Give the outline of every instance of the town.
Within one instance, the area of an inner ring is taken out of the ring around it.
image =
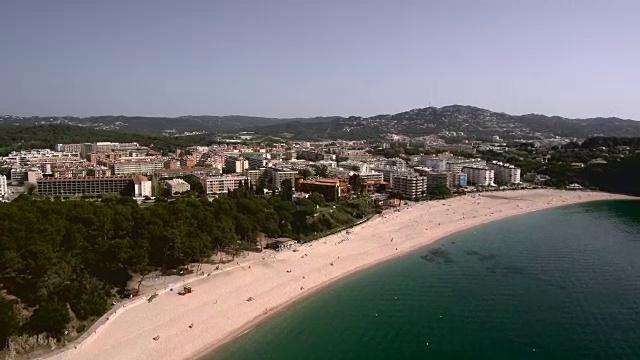
[[[294,198],[305,198],[316,191],[330,201],[336,201],[354,191],[364,192],[376,200],[383,201],[389,198],[416,200],[426,199],[430,196],[489,189],[499,189],[523,187],[520,168],[497,161],[487,161],[480,158],[455,156],[446,149],[436,155],[418,155],[405,158],[376,155],[371,151],[372,146],[363,141],[340,141],[336,142],[298,142],[290,144],[257,145],[223,144],[207,146],[193,146],[165,155],[134,142],[128,143],[101,142],[74,144],[57,144],[54,149],[39,149],[15,151],[0,159],[7,175],[0,175],[2,196],[9,201],[23,192],[44,196],[68,198],[87,198],[111,194],[132,196],[140,202],[173,197],[191,192],[212,197],[227,193],[247,184],[261,194],[281,192],[284,186],[289,186]],[[386,144],[379,144],[383,148],[390,146]]]

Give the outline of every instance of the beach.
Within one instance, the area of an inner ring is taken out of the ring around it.
[[[445,236],[477,225],[511,216],[558,206],[598,200],[637,199],[632,197],[594,192],[574,192],[555,190],[525,190],[505,192],[495,192],[462,196],[446,200],[425,202],[402,206],[400,211],[389,211],[351,229],[300,246],[295,251],[253,253],[227,264],[196,281],[189,281],[195,292],[179,297],[175,291],[164,290],[150,303],[142,297],[104,318],[77,342],[64,351],[44,357],[48,359],[192,359],[210,352],[216,347],[248,330],[257,323],[275,314],[292,302],[346,275],[429,244]]]

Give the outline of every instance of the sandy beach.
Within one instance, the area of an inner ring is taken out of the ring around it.
[[[175,360],[197,358],[235,337],[294,301],[348,274],[429,244],[443,237],[467,228],[511,216],[558,206],[590,201],[616,199],[638,199],[625,196],[594,192],[574,192],[555,190],[525,190],[521,191],[497,192],[463,196],[441,201],[433,201],[403,206],[401,212],[388,211],[359,226],[298,247],[298,251],[292,251],[253,253],[224,265],[217,271],[206,269],[211,275],[188,281],[195,291],[185,296],[178,296],[175,291],[163,290],[150,304],[144,296],[104,318],[79,341],[71,345],[67,350],[46,356],[41,359],[101,360],[134,359]]]

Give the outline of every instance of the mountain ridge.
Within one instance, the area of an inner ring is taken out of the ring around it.
[[[485,139],[497,136],[506,139],[523,139],[528,140],[555,137],[584,138],[595,136],[640,136],[640,122],[616,117],[570,118],[533,113],[521,115],[513,115],[469,105],[454,104],[440,107],[417,108],[393,114],[381,114],[367,117],[357,116],[334,116],[299,118],[278,118],[238,115],[186,115],[175,117],[156,117],[109,115],[85,117],[61,116],[40,116],[24,117],[0,114],[0,124],[29,125],[53,124],[57,123],[152,135],[182,135],[208,133],[222,133],[250,131],[265,135],[296,139],[358,140],[363,139],[382,139],[391,134],[413,137],[436,135],[446,138]]]

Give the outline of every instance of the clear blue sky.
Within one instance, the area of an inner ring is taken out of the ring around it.
[[[330,0],[316,1],[294,0],[146,0],[0,0],[0,114],[31,115],[78,115],[119,114],[132,115],[239,114],[284,117],[326,115],[370,115],[396,112],[431,105],[468,104],[516,114],[532,112],[573,117],[616,116],[640,120],[640,0],[415,0]]]

